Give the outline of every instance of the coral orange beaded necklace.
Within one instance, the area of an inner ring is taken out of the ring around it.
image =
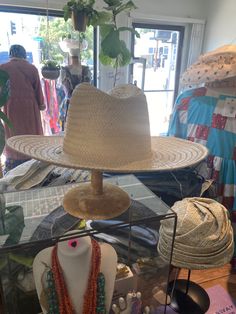
[[[98,313],[97,308],[97,300],[98,278],[100,270],[101,258],[101,254],[100,245],[93,239],[91,239],[92,248],[91,267],[89,276],[88,281],[88,285],[84,296],[83,309],[83,314],[94,314]],[[57,254],[57,245],[53,248],[52,255],[52,271],[55,284],[55,287],[58,298],[59,306],[59,314],[74,314],[75,312],[72,302],[68,293],[61,266],[60,265]]]

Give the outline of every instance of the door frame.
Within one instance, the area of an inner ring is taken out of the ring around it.
[[[179,39],[177,47],[178,50],[176,64],[175,79],[174,98],[174,102],[178,95],[179,85],[181,66],[182,54],[184,38],[185,26],[174,25],[166,24],[158,24],[152,23],[153,24],[142,22],[133,22],[132,25],[133,28],[141,28],[154,29],[163,30],[178,31],[179,33]],[[135,36],[132,32],[131,43],[131,53],[133,58],[138,57],[134,55],[135,37]],[[133,73],[129,73],[129,77],[131,74]]]

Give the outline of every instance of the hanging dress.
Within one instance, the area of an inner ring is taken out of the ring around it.
[[[187,90],[180,94],[176,101],[169,127],[168,135],[182,138],[190,140],[194,142],[201,143],[209,149],[209,154],[207,160],[207,169],[206,178],[214,179],[217,183],[218,189],[218,201],[224,205],[230,212],[231,220],[236,223],[236,104],[236,96],[228,95],[223,95],[212,90],[203,87]]]

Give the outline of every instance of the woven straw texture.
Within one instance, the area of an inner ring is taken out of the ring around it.
[[[221,204],[214,200],[206,198],[185,198],[184,200],[176,202],[172,208],[177,214],[177,226],[172,260],[172,264],[177,267],[192,269],[203,269],[221,266],[229,262],[233,255],[234,244],[233,243],[233,232],[227,209]],[[169,220],[165,220],[161,222],[160,235],[160,239],[158,245],[158,250],[161,256],[167,260],[171,249],[173,230],[173,223]]]
[[[236,45],[226,45],[207,53],[200,56],[199,59],[184,72],[181,78],[181,85],[198,85],[204,83],[208,83],[222,80],[236,76]]]
[[[58,165],[71,168],[92,169],[114,171],[148,171],[178,169],[199,163],[203,159],[207,156],[207,149],[202,145],[185,140],[168,137],[151,137],[150,132],[149,119],[146,98],[139,88],[133,86],[124,90],[124,86],[121,88],[123,92],[119,94],[119,88],[114,89],[114,94],[118,95],[122,94],[122,97],[107,94],[86,83],[82,83],[76,87],[73,93],[68,113],[65,135],[64,137],[54,136],[18,136],[8,139],[8,146],[33,158]]]

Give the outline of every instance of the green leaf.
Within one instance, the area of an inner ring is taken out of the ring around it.
[[[100,25],[100,32],[102,40],[104,40],[107,35],[112,31],[114,30],[115,26],[112,24],[102,24],[104,25]]]
[[[128,1],[128,2],[118,7],[116,11],[115,9],[114,15],[118,15],[120,13],[124,11],[129,12],[132,10],[138,8],[134,5],[133,1]]]
[[[12,124],[6,115],[0,110],[0,120],[4,121],[5,124],[10,128],[14,127],[13,126]]]
[[[96,13],[98,14],[96,14],[92,17],[90,22],[92,26],[96,27],[96,26],[104,24],[110,21],[111,21],[112,17],[112,15],[110,13],[103,11],[99,12]]]
[[[56,70],[60,69],[60,66],[57,61],[53,60],[43,60],[42,63],[42,69],[43,67],[45,68],[53,70],[53,69]]]
[[[102,0],[109,6],[116,6],[121,4],[121,1],[119,0]]]
[[[69,9],[64,9],[64,20],[67,21],[70,17],[71,19],[71,11],[67,10]]]
[[[0,155],[1,155],[4,149],[5,145],[5,132],[4,127],[1,121],[0,122]]]
[[[112,58],[111,58],[103,53],[103,51],[101,50],[99,55],[99,59],[102,64],[106,66],[111,66],[115,68],[116,66],[116,62],[115,64],[116,59]]]
[[[10,81],[8,73],[5,71],[0,69],[0,107],[4,106],[5,104],[9,98],[10,94]]]
[[[122,39],[121,41],[121,45],[120,43],[121,50],[120,54],[118,56],[117,61],[117,65],[120,67],[122,67],[129,64],[131,59],[131,55],[129,50],[127,49],[126,44]]]
[[[102,40],[101,45],[103,52],[103,53],[111,58],[116,58],[119,54],[121,51],[121,42],[119,38],[119,32],[117,31],[111,30],[107,36]]]
[[[135,35],[136,37],[140,38],[140,34],[134,29],[129,27],[120,27],[116,30],[120,32],[125,31],[129,31]]]
[[[122,67],[129,64],[131,59],[131,55],[129,51],[126,46],[125,42],[122,39],[120,42],[119,48],[120,46],[120,51],[116,58],[112,58],[110,57],[101,50],[100,54],[99,55],[99,59],[102,64],[106,66],[110,66],[114,68],[118,67]]]

